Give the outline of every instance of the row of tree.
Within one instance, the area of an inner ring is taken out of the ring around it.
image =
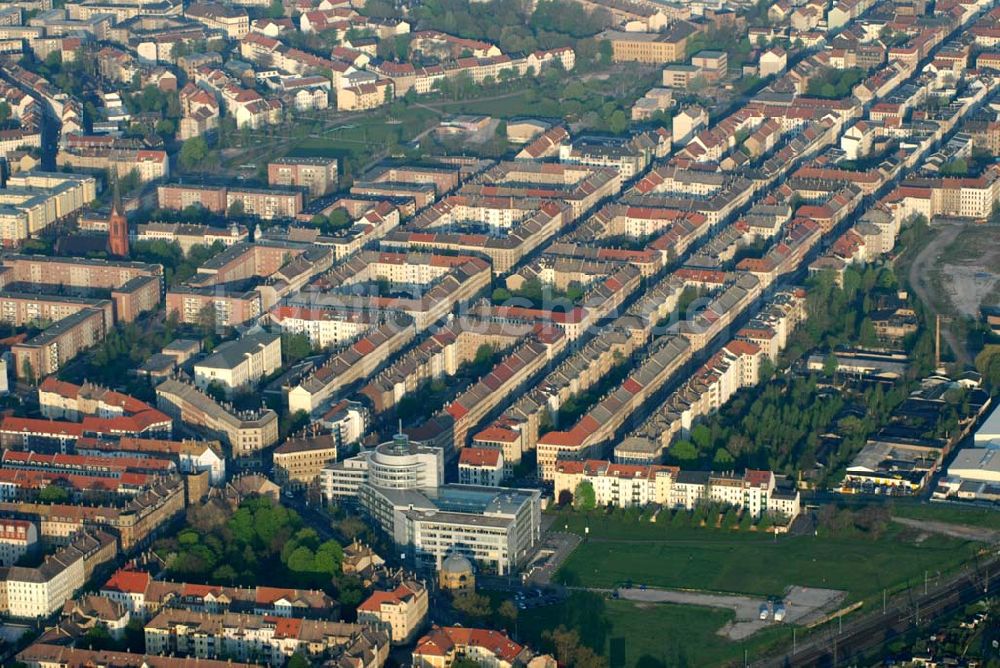
[[[577,45],[582,40],[598,33],[613,24],[613,18],[608,10],[601,8],[589,11],[581,4],[564,0],[543,0],[535,4],[521,0],[492,0],[487,11],[481,4],[471,4],[465,0],[426,0],[411,11],[407,18],[415,21],[419,30],[433,29],[466,38],[488,41],[497,44],[506,53],[529,53],[535,50]],[[402,18],[399,5],[388,0],[369,0],[361,11],[368,16]]]

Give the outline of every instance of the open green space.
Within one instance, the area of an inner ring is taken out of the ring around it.
[[[303,122],[293,131],[290,155],[298,157],[355,157],[361,163],[371,156],[383,150],[395,150],[430,125],[435,115],[428,110],[412,107],[398,118],[393,117],[392,108],[387,112],[373,112],[362,117],[353,117],[340,123],[315,123]]]
[[[599,655],[607,658],[610,665],[631,668],[658,668],[666,666],[717,666],[742,664],[744,649],[751,656],[761,656],[771,646],[786,639],[790,632],[789,627],[777,627],[759,632],[745,642],[733,642],[718,634],[718,630],[734,617],[731,611],[705,607],[612,600],[591,593],[577,592],[561,604],[523,611],[519,615],[520,639],[535,647],[546,647],[543,631],[561,626],[577,631],[581,641]]]
[[[557,579],[567,584],[607,589],[625,582],[665,588],[685,588],[756,595],[780,595],[791,585],[846,590],[848,602],[874,598],[885,589],[892,593],[923,580],[925,571],[946,573],[971,557],[981,545],[918,531],[889,522],[870,534],[850,527],[836,531],[820,526],[817,535],[789,536],[710,528],[679,528],[596,513],[588,515],[560,515],[555,528],[584,534],[586,526],[590,533],[557,573]]]
[[[1000,530],[1000,511],[989,507],[965,505],[953,503],[895,503],[891,509],[894,516],[919,520],[934,521]]]

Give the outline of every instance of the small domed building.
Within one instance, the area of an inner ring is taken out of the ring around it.
[[[442,590],[455,591],[475,591],[475,576],[472,562],[462,554],[453,552],[444,559],[439,570],[439,585]]]

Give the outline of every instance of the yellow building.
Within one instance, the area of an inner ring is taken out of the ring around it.
[[[443,561],[438,574],[440,589],[454,591],[475,591],[475,576],[473,566],[469,559],[458,553],[452,553]]]
[[[338,451],[336,435],[332,433],[309,433],[291,437],[274,451],[273,456],[274,471],[277,481],[283,484],[308,485],[318,478],[323,467],[337,460]]]
[[[683,21],[678,21],[666,33],[625,32],[609,30],[597,35],[598,41],[609,41],[612,48],[612,61],[617,62],[637,62],[655,64],[682,62],[686,57],[687,40],[698,30],[695,26]]]
[[[421,628],[426,618],[428,610],[428,596],[425,585],[412,579],[400,583],[394,591],[376,591],[357,607],[357,618],[359,623],[366,623],[389,632],[392,644],[397,645],[408,643]]]
[[[382,79],[372,83],[364,83],[339,89],[336,96],[337,110],[342,111],[357,111],[374,109],[393,100],[393,86],[391,81],[387,79]]]

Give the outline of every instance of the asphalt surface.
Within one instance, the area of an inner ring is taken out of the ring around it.
[[[552,554],[533,569],[530,569],[525,578],[525,584],[544,586],[550,584],[552,577],[580,543],[582,539],[579,535],[566,532],[550,532],[545,534],[539,548],[539,553],[544,551],[551,550]]]
[[[776,623],[772,614],[773,607],[769,607],[767,620],[760,620],[761,606],[769,606],[767,598],[732,594],[710,593],[695,591],[632,588],[616,590],[619,597],[631,601],[651,603],[668,603],[730,609],[735,613],[734,620],[719,629],[718,633],[733,641],[740,641]],[[787,614],[782,623],[806,624],[832,611],[845,595],[843,591],[815,588],[791,587],[782,600]]]

